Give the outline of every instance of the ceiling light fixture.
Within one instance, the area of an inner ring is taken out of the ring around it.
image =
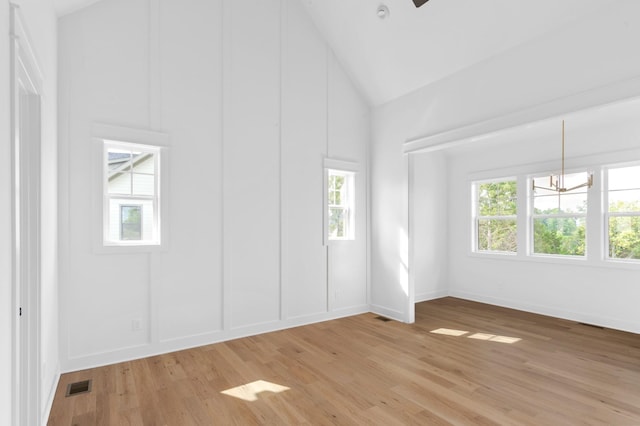
[[[388,17],[390,14],[389,10],[387,6],[383,4],[382,4],[378,6],[377,11],[377,15],[380,19],[384,19]]]
[[[593,174],[589,172],[586,182],[574,186],[569,188],[565,188],[565,123],[563,119],[562,124],[562,149],[561,172],[559,175],[550,175],[549,186],[537,186],[534,179],[532,185],[532,190],[541,189],[551,191],[560,194],[568,192],[585,187],[590,188],[593,184]]]

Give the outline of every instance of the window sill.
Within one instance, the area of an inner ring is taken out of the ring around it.
[[[469,252],[468,256],[474,258],[492,260],[510,261],[536,263],[540,263],[593,268],[618,269],[635,270],[640,270],[640,260],[633,261],[602,259],[591,259],[587,257],[546,255],[537,254],[533,255],[529,255],[510,253],[505,253],[491,252],[487,253],[479,252]]]
[[[165,244],[154,244],[150,243],[148,244],[106,244],[100,245],[94,248],[94,252],[97,254],[115,254],[138,253],[142,253],[163,252],[168,250]]]

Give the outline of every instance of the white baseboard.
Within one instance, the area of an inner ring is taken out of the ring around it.
[[[636,323],[609,317],[588,313],[569,311],[561,309],[518,301],[477,294],[456,290],[450,290],[449,295],[453,297],[519,310],[563,319],[595,325],[608,328],[640,334],[640,326]]]
[[[56,373],[52,382],[44,408],[43,412],[43,416],[41,420],[41,424],[44,425],[48,424],[48,422],[52,407],[57,388],[60,380],[60,374],[61,376],[59,365],[56,368]]]
[[[240,327],[229,330],[217,330],[207,333],[167,340],[140,346],[123,348],[113,351],[89,354],[68,359],[62,363],[62,372],[68,372],[77,371],[164,354],[168,353],[221,342],[239,338],[281,330],[370,312],[368,304],[358,306],[284,320]]]
[[[447,290],[443,290],[439,290],[425,293],[417,294],[416,294],[415,298],[415,302],[417,303],[436,299],[448,296],[449,294]]]
[[[371,312],[376,314],[382,316],[401,322],[406,322],[403,312],[391,309],[378,305],[373,304],[370,308]]]

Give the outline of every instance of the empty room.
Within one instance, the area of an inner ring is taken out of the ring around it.
[[[640,425],[640,2],[631,0],[0,0],[0,403],[0,425],[576,425]]]

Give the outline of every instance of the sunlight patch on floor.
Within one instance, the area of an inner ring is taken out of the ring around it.
[[[466,337],[473,339],[493,341],[496,342],[512,344],[521,340],[520,338],[496,335],[484,333],[476,333]]]
[[[235,387],[221,392],[223,394],[251,402],[257,400],[261,392],[280,393],[291,389],[287,387],[262,380],[258,380],[253,382]]]
[[[475,333],[465,337],[472,339],[490,341],[502,343],[512,344],[522,340],[521,338],[504,336],[485,333]],[[458,337],[463,336],[469,333],[468,331],[444,328],[441,328],[430,331],[430,333],[453,336]]]
[[[453,336],[460,336],[464,335],[468,333],[468,331],[457,330],[453,329],[441,328],[440,329],[432,330],[431,333],[438,334],[448,335]]]

